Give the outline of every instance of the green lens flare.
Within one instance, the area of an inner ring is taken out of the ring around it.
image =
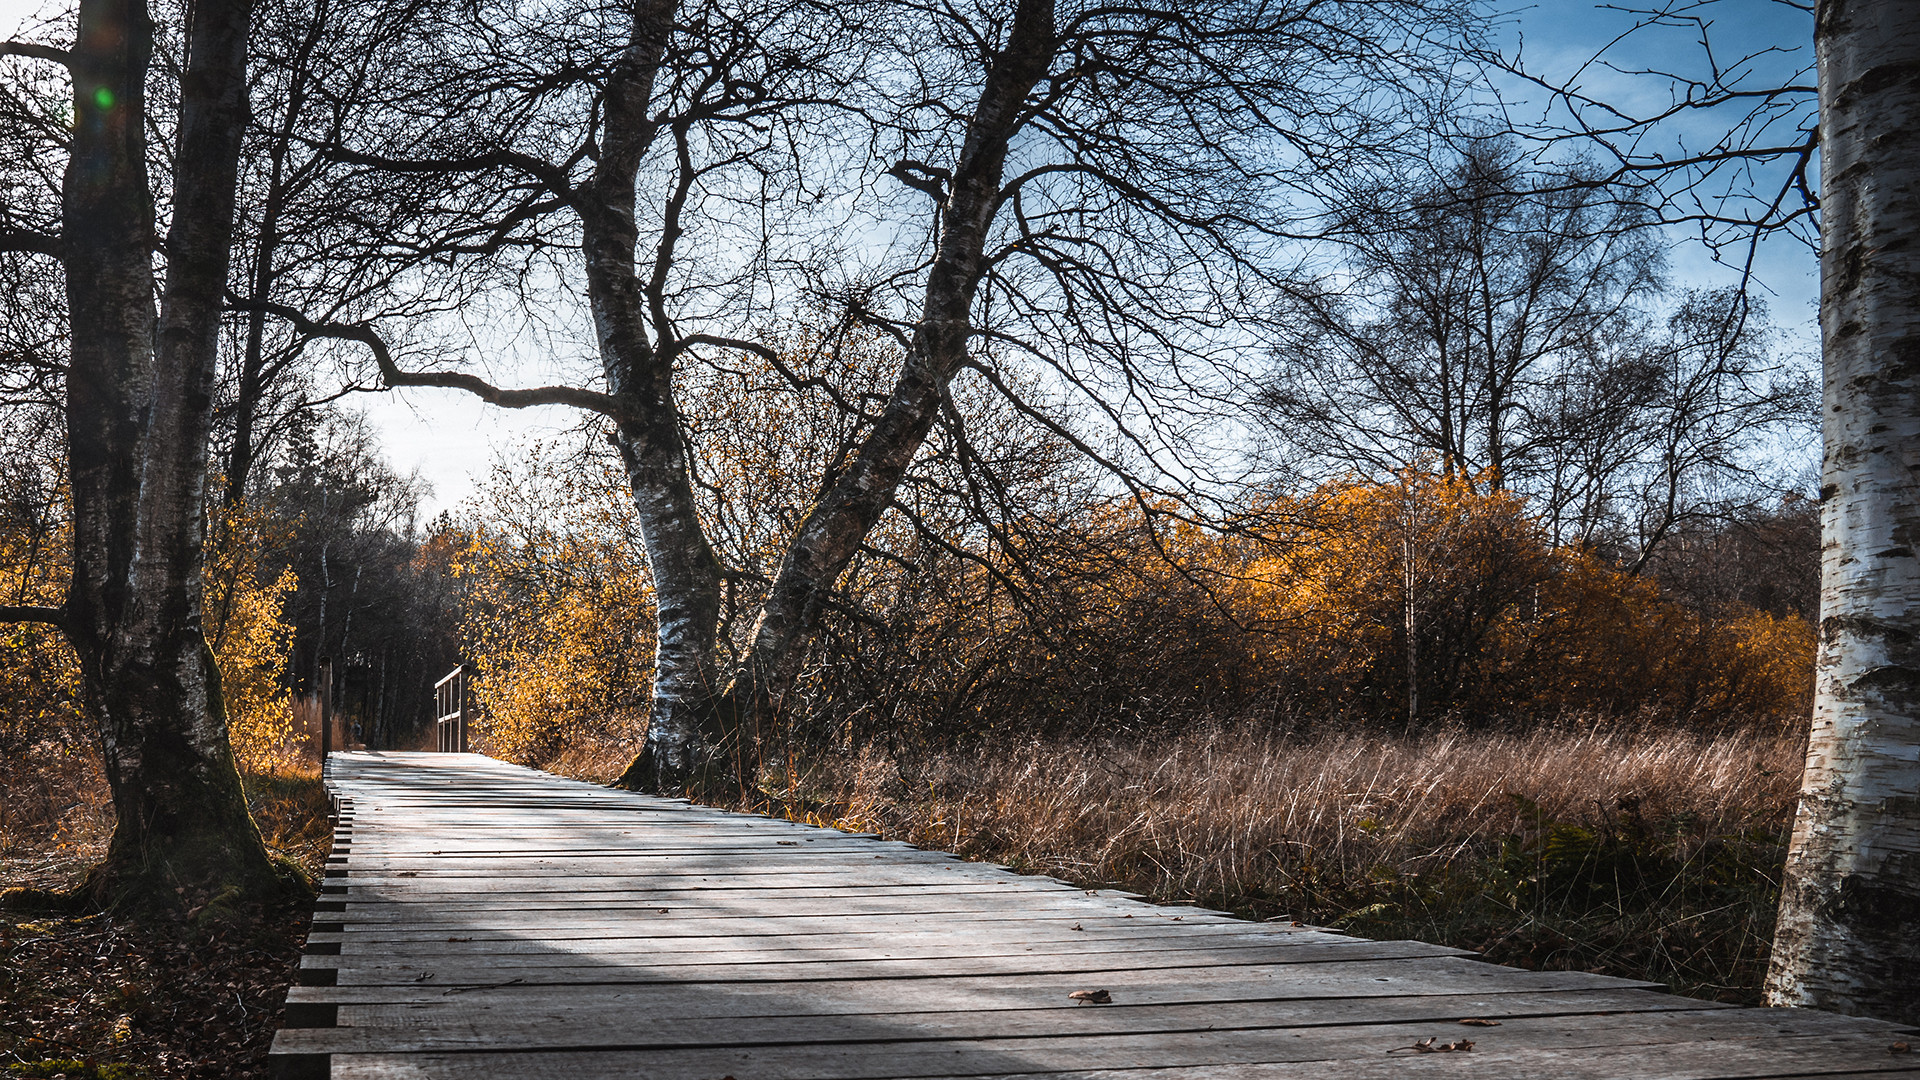
[[[94,100],[99,109],[111,109],[115,101],[115,95],[110,88],[103,86],[96,89],[94,96]]]

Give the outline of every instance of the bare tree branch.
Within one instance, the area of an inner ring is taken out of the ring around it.
[[[51,61],[71,68],[74,59],[68,51],[38,43],[15,41],[0,42],[0,56],[17,56]]]
[[[0,623],[14,624],[33,623],[51,625],[64,631],[68,629],[69,624],[66,611],[62,608],[26,605],[2,605],[0,609]]]
[[[0,228],[0,252],[20,252],[46,255],[57,259],[61,256],[62,246],[59,238],[53,235],[27,230]]]
[[[601,414],[617,421],[627,415],[624,406],[615,396],[583,388],[559,385],[528,388],[500,388],[466,371],[413,372],[402,370],[392,356],[391,350],[375,329],[364,323],[317,322],[288,305],[230,297],[230,307],[239,311],[263,310],[290,323],[299,333],[312,337],[358,342],[368,347],[388,387],[432,387],[464,390],[493,405],[509,408],[524,408],[545,405],[566,405]]]

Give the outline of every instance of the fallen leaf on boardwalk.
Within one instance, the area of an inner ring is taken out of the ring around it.
[[[1104,1004],[1111,1003],[1112,999],[1110,992],[1104,989],[1097,990],[1083,990],[1070,993],[1069,998],[1082,1003]]]
[[[1906,1053],[1910,1051],[1910,1044],[1905,1041],[1892,1043],[1889,1048],[1889,1053],[1896,1054]]]
[[[1458,1021],[1460,1025],[1487,1027],[1500,1026],[1500,1022],[1496,1020],[1477,1018],[1466,1018]]]
[[[798,846],[798,841],[793,841],[783,840],[781,841],[776,841],[777,844],[783,846]]]
[[[1079,931],[1083,930],[1083,926],[1079,923],[1075,923],[1069,928],[1075,931]]]
[[[1469,1040],[1461,1040],[1445,1043],[1436,1043],[1437,1036],[1428,1038],[1407,1046],[1390,1049],[1386,1053],[1392,1053],[1404,1051],[1412,1051],[1418,1053],[1470,1052],[1475,1043]]]

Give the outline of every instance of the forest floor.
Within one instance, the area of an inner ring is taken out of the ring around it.
[[[197,926],[187,920],[164,924],[101,913],[78,917],[49,917],[0,911],[0,1078],[65,1076],[71,1080],[265,1079],[271,1073],[266,1058],[307,930],[312,904],[302,899],[243,923]],[[0,888],[71,889],[103,854],[112,827],[104,784],[91,764],[72,759],[6,771],[7,810],[0,814]],[[297,862],[317,879],[330,841],[326,801],[316,768],[246,778],[250,801],[268,847]]]
[[[739,808],[858,829],[1087,886],[1122,887],[1164,903],[1196,903],[1255,919],[1293,918],[1375,939],[1414,939],[1478,951],[1491,961],[1532,969],[1583,970],[1664,984],[1677,993],[1735,1003],[1757,1004],[1768,960],[1781,869],[1804,756],[1804,734],[1753,725],[1694,732],[1667,724],[1570,722],[1508,730],[1446,729],[1412,733],[1224,727],[1149,738],[987,739],[964,749],[907,750],[774,763],[759,797]],[[549,766],[598,780],[617,772],[625,755],[582,747]]]

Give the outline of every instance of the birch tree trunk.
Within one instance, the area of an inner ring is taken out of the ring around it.
[[[1915,0],[1822,0],[1815,16],[1822,140],[1822,330],[1825,373],[1821,633],[1814,712],[1805,779],[1790,847],[1767,991],[1772,1004],[1809,1006],[1920,1023],[1920,555],[1920,238],[1920,3]]]
[[[700,746],[699,722],[720,741],[706,752],[719,754],[739,785],[751,785],[759,770],[758,739],[795,675],[825,598],[895,495],[911,461],[927,437],[951,381],[967,357],[972,331],[972,306],[986,266],[986,241],[1000,207],[1008,142],[1024,122],[1028,96],[1046,73],[1056,47],[1052,0],[1021,0],[975,105],[939,210],[939,239],[902,369],[880,415],[844,469],[802,522],[790,544],[752,632],[750,649],[724,693],[703,709],[663,714],[658,687],[646,746],[619,782],[661,789],[683,785]],[[670,595],[654,564],[660,615],[660,660],[655,679],[667,679]],[[710,605],[703,595],[675,612],[680,619],[705,618],[709,641],[718,616],[718,562]],[[693,672],[689,663],[685,676],[690,684],[712,671]],[[694,553],[691,537],[682,551]],[[643,522],[650,511],[641,501]]]
[[[669,327],[659,280],[643,281],[636,268],[636,176],[641,161],[661,131],[648,112],[654,85],[669,43],[676,6],[673,0],[651,0],[634,5],[627,47],[607,81],[603,149],[592,176],[575,201],[581,217],[589,299],[609,393],[621,404],[614,434],[633,496],[655,589],[657,637],[653,690],[645,748],[620,781],[627,786],[663,791],[678,790],[707,777],[727,740],[716,710],[720,688],[716,657],[722,569],[699,520],[672,382],[672,357],[655,346],[648,329]],[[686,186],[669,198],[656,266],[669,265]]]
[[[64,257],[72,326],[68,421],[75,530],[74,572],[63,617],[82,666],[84,702],[96,722],[117,816],[109,854],[88,885],[96,900],[172,903],[237,902],[262,898],[276,889],[276,876],[246,805],[229,743],[219,675],[200,625],[207,455],[218,330],[229,262],[237,161],[246,112],[244,60],[251,0],[203,0],[192,7],[175,158],[174,207],[162,308],[156,325],[151,264],[156,229],[145,159],[143,90],[154,32],[144,0],[83,0],[72,62],[76,124],[63,191]]]

